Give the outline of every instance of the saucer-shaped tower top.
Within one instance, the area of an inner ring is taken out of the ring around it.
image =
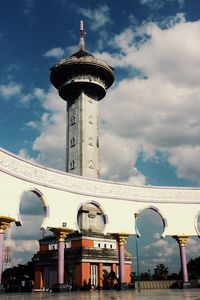
[[[101,59],[95,57],[89,53],[85,51],[84,46],[84,37],[83,24],[81,20],[80,37],[80,47],[79,51],[67,58],[62,59],[61,61],[56,64],[50,69],[51,71],[50,79],[52,84],[58,89],[60,97],[65,100],[70,100],[72,96],[76,96],[82,91],[88,92],[97,96],[97,99],[100,100],[105,96],[107,90],[112,84],[114,80],[114,75],[112,67],[111,67]]]

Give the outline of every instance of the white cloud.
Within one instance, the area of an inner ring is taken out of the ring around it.
[[[44,100],[41,103],[46,112],[44,112],[39,120],[35,121],[29,121],[26,125],[34,129],[40,130],[40,135],[33,141],[32,149],[36,152],[37,156],[34,158],[32,160],[38,163],[46,165],[54,168],[63,170],[65,167],[65,140],[66,132],[65,134],[66,122],[66,102],[59,97],[56,89],[51,88],[46,93],[42,90],[37,89],[35,94]],[[19,151],[19,155],[27,159],[30,159],[30,156],[26,148]]]
[[[137,156],[137,148],[134,147],[134,142],[130,139],[125,139],[122,137],[106,132],[102,133],[100,141],[101,157],[101,162],[100,173],[103,178],[115,181],[124,181],[131,184],[140,185],[145,183],[145,179],[143,175],[138,172],[136,168],[134,168],[134,163],[133,158]]]
[[[189,259],[199,257],[200,249],[200,247],[199,238],[189,238],[186,245],[187,260],[191,260]]]
[[[23,240],[18,240],[16,241],[12,240],[12,246],[11,244],[12,250],[13,252],[18,253],[22,253],[26,252],[35,253],[37,252],[39,248],[38,245],[38,241],[34,240],[27,240],[29,241]]]
[[[23,0],[23,10],[22,12],[23,14],[26,18],[30,26],[33,26],[36,21],[36,18],[33,13],[34,8],[35,0]]]
[[[98,30],[103,27],[110,22],[109,9],[110,8],[106,5],[102,5],[95,9],[85,8],[81,8],[83,7],[78,8],[78,13],[79,13],[90,20],[91,24],[91,29],[95,31]]]
[[[0,87],[0,95],[6,99],[8,99],[14,96],[17,96],[21,94],[22,90],[23,87],[21,83],[11,82],[7,84],[1,84]]]
[[[32,12],[32,11],[34,4],[34,0],[23,0],[24,4],[24,8],[23,11],[24,15],[28,15],[29,16]]]
[[[158,9],[165,5],[166,1],[167,0],[140,0],[140,4],[143,5],[147,5],[151,8],[155,10],[156,9]]]
[[[199,161],[200,147],[199,141],[200,125],[199,119],[200,107],[200,90],[198,80],[200,76],[200,22],[187,22],[182,18],[178,18],[176,23],[162,30],[158,25],[150,23],[145,25],[138,29],[143,35],[148,34],[150,38],[136,45],[135,37],[136,33],[132,28],[128,28],[114,38],[111,44],[117,49],[117,54],[104,53],[100,56],[110,64],[125,70],[129,68],[137,68],[147,75],[147,79],[142,77],[126,79],[119,82],[107,95],[107,101],[103,102],[101,114],[104,126],[104,131],[109,138],[120,142],[114,144],[117,149],[126,145],[131,148],[127,157],[129,164],[127,168],[127,175],[131,168],[130,160],[135,163],[138,155],[138,151],[143,150],[148,157],[156,157],[156,150],[167,153],[169,161],[176,169],[178,176],[200,181]],[[113,147],[107,143],[105,148],[103,136],[101,143],[103,155]],[[125,161],[124,157],[115,159],[115,154],[111,159],[114,166],[120,164],[120,160]],[[112,171],[105,176],[112,176]],[[129,157],[132,150],[132,158]]]
[[[65,52],[62,48],[58,47],[54,48],[53,48],[44,53],[44,56],[47,57],[51,57],[58,58],[58,59],[62,57],[63,56]]]
[[[177,2],[179,4],[180,8],[183,8],[184,6],[185,0],[140,0],[140,4],[143,5],[148,5],[151,9],[155,10],[159,9],[165,5],[170,3],[171,2]]]
[[[179,4],[180,8],[183,8],[185,4],[185,0],[177,0]]]

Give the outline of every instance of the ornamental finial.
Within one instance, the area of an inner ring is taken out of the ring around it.
[[[84,38],[85,34],[83,25],[83,21],[81,19],[80,24],[80,37],[79,48],[80,50],[84,50],[85,48],[85,43]]]

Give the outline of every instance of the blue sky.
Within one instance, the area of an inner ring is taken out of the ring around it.
[[[0,146],[30,160],[55,168],[64,169],[65,143],[65,103],[58,96],[49,81],[49,70],[58,60],[71,54],[78,49],[79,37],[79,21],[83,18],[86,32],[86,50],[102,58],[115,68],[115,83],[100,104],[100,150],[101,178],[138,185],[199,186],[200,179],[200,123],[199,119],[200,107],[200,89],[199,85],[200,71],[200,2],[196,0],[160,0],[108,1],[26,0],[9,0],[0,2],[0,101],[0,130],[1,134]],[[152,234],[167,254],[178,251],[173,244],[160,242],[156,231]],[[193,256],[198,256],[199,244],[193,244]],[[149,246],[146,256],[158,251]],[[16,256],[24,257],[23,250],[19,253],[15,243]],[[173,266],[174,261],[166,261]],[[148,239],[147,246],[152,244]]]

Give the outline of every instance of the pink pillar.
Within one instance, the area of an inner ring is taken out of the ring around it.
[[[3,264],[3,247],[4,237],[4,233],[0,232],[0,285],[1,283],[2,276]]]
[[[180,251],[180,257],[182,270],[183,276],[183,283],[189,282],[188,281],[188,275],[187,266],[186,255],[185,246],[183,246],[179,245]]]
[[[64,242],[63,240],[59,240],[58,243],[58,284],[64,284]]]
[[[187,240],[189,236],[183,235],[179,236],[173,236],[173,238],[177,241],[179,246],[180,254],[181,267],[183,275],[183,286],[184,284],[184,283],[188,283],[188,273],[187,269],[186,252],[185,247]]]
[[[126,284],[125,279],[125,253],[124,246],[127,241],[129,235],[125,233],[114,233],[113,235],[116,240],[117,240],[118,244],[119,263],[119,279],[120,289],[123,289],[123,286],[124,288]]]
[[[119,274],[120,284],[124,283],[125,281],[125,274],[124,259],[124,245],[123,243],[119,243]]]

